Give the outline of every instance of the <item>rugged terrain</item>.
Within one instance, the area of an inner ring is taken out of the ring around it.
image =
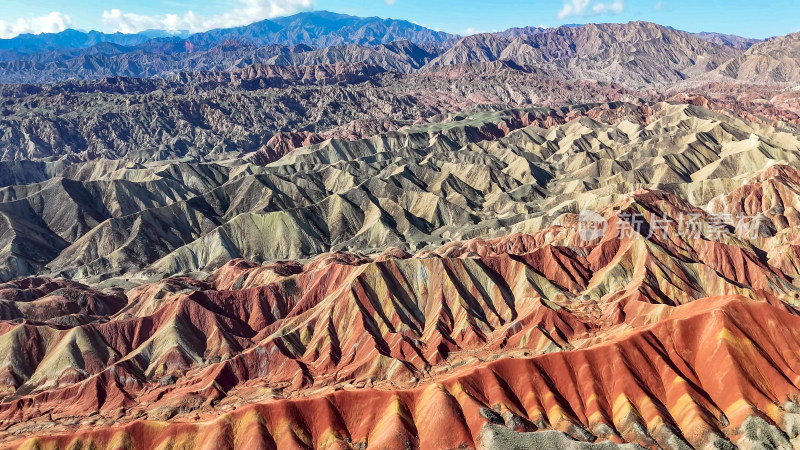
[[[580,446],[595,440],[674,448],[770,442],[789,446],[797,434],[794,344],[799,271],[797,242],[800,140],[796,134],[685,103],[601,104],[454,115],[361,140],[326,140],[296,149],[264,167],[243,162],[140,164],[99,160],[76,164],[30,163],[29,180],[12,179],[9,165],[5,197],[6,277],[17,279],[2,286],[5,360],[0,417],[5,442],[27,447],[46,444],[156,447],[208,442],[274,447],[355,445],[501,448],[509,443]],[[585,240],[577,212],[593,209],[609,222],[604,234]],[[685,235],[683,218],[695,216],[697,235]],[[454,430],[442,436],[438,423]],[[51,248],[47,261],[34,259]]]
[[[243,27],[209,31],[188,36],[152,33],[133,35],[86,33],[70,30],[61,33],[38,36],[29,35],[0,41],[0,83],[53,82],[78,79],[167,76],[184,71],[234,70],[256,64],[285,66],[345,63],[362,63],[401,73],[425,71],[443,66],[500,62],[521,66],[535,66],[538,71],[562,80],[592,80],[622,84],[634,89],[651,88],[664,89],[678,84],[692,86],[699,82],[719,82],[732,81],[775,84],[797,83],[799,34],[792,34],[763,41],[716,33],[693,34],[647,22],[631,22],[623,24],[592,24],[551,28],[518,28],[496,33],[485,33],[462,37],[434,31],[406,21],[374,18],[361,18],[325,12],[315,12],[259,22]]]
[[[366,137],[423,120],[438,120],[436,116],[464,111],[506,109],[517,106],[633,100],[637,98],[622,87],[591,82],[569,83],[540,76],[535,73],[507,68],[500,64],[481,68],[469,67],[423,74],[402,75],[373,66],[339,63],[331,65],[284,67],[258,65],[231,72],[186,73],[163,79],[113,78],[99,81],[67,82],[51,85],[7,85],[0,87],[4,100],[0,117],[0,160],[89,160],[98,158],[123,159],[134,162],[160,161],[187,157],[201,161],[235,157],[257,151],[279,132],[308,132],[348,139]]]
[[[203,161],[254,153],[280,133],[312,133],[324,137],[363,138],[449,113],[540,106],[554,107],[591,102],[680,100],[680,95],[703,96],[749,120],[797,124],[798,34],[757,42],[718,35],[696,35],[645,22],[552,28],[522,28],[457,38],[407,23],[315,13],[244,27],[189,36],[158,37],[136,44],[147,48],[105,48],[127,40],[139,42],[144,36],[86,34],[80,39],[72,34],[19,37],[0,46],[16,45],[26,51],[0,63],[0,82],[19,83],[0,86],[0,160],[91,159],[124,159],[135,162],[189,158]],[[262,163],[279,155],[264,147],[273,157],[254,159]]]
[[[749,122],[692,105],[644,102],[578,105],[558,109],[530,108],[440,117],[438,122],[413,125],[369,138],[350,140],[328,139],[294,150],[263,167],[236,159],[205,163],[175,162],[144,164],[106,160],[67,164],[61,162],[3,163],[4,171],[10,173],[1,189],[4,224],[3,245],[11,250],[2,259],[3,279],[44,273],[70,277],[100,279],[137,273],[142,277],[212,271],[234,257],[264,261],[305,258],[333,250],[379,251],[391,245],[413,250],[454,240],[549,226],[563,212],[591,208],[643,187],[656,188],[681,195],[701,206],[771,162],[797,163],[800,141],[791,132]],[[20,167],[27,178],[19,179]]]
[[[28,449],[251,448],[567,448],[578,449],[799,448],[800,439],[800,98],[797,64],[798,34],[761,41],[714,33],[693,34],[643,22],[507,30],[461,38],[406,22],[320,13],[304,14],[187,36],[155,32],[132,35],[74,32],[0,40],[0,81],[0,114],[0,447]]]

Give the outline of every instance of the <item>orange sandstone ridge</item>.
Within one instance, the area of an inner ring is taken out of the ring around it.
[[[797,445],[800,381],[799,341],[797,243],[786,234],[797,226],[796,202],[800,171],[776,165],[709,205],[709,212],[762,214],[768,223],[745,240],[731,224],[720,231],[711,214],[665,192],[642,190],[597,211],[608,223],[605,233],[590,242],[582,240],[577,215],[566,214],[555,225],[534,234],[517,234],[498,239],[457,242],[412,256],[398,248],[373,256],[336,252],[302,263],[290,261],[262,265],[234,259],[205,280],[174,277],[119,293],[106,293],[66,280],[25,279],[0,286],[6,320],[0,324],[0,349],[6,362],[0,377],[0,443],[15,448],[490,448],[634,444],[648,449],[755,445],[767,439],[780,445]],[[697,236],[686,236],[675,218],[690,214],[700,218]],[[65,322],[62,297],[84,306]]]
[[[603,343],[583,349],[531,357],[505,358],[457,368],[410,389],[339,387],[306,397],[266,401],[231,409],[219,417],[195,414],[195,420],[156,421],[139,419],[126,425],[92,430],[80,429],[74,434],[24,441],[21,449],[42,444],[73,448],[133,446],[143,448],[199,447],[204,448],[261,448],[350,447],[360,443],[381,448],[455,448],[461,446],[489,446],[503,434],[495,428],[506,427],[517,433],[553,428],[576,440],[606,439],[612,442],[633,442],[647,448],[720,443],[730,439],[748,440],[748,427],[757,426],[781,436],[774,424],[790,427],[798,420],[796,374],[793,381],[785,376],[800,364],[797,355],[787,355],[782,346],[798,344],[800,319],[792,312],[769,301],[756,301],[739,296],[709,297],[670,310],[654,325],[637,327]],[[781,330],[753,330],[741,324],[760,321],[782,325]],[[214,382],[224,386],[235,373],[218,374]]]

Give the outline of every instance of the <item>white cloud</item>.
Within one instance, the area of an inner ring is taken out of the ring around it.
[[[564,19],[568,17],[579,16],[583,17],[604,14],[618,14],[624,11],[624,0],[615,0],[610,3],[600,2],[592,4],[591,0],[566,0],[562,8],[558,14],[558,19]]]
[[[62,31],[70,27],[73,23],[69,15],[54,11],[45,16],[32,18],[20,18],[13,22],[8,22],[0,20],[0,38],[11,38],[20,34],[29,33],[37,34],[42,33],[54,33]]]
[[[395,4],[396,0],[385,0],[385,3],[390,6]]]
[[[315,6],[316,0],[237,0],[239,6],[226,12],[210,16],[203,16],[190,11],[183,14],[141,15],[122,11],[118,9],[107,10],[102,13],[103,22],[115,31],[126,33],[134,33],[149,29],[158,29],[170,31],[187,30],[191,32],[198,32],[218,28],[227,28],[245,25],[268,18],[289,15],[304,10],[310,10]]]
[[[565,2],[562,9],[558,12],[558,18],[561,19],[572,16],[582,15],[588,5],[590,0],[573,0],[570,2]]]
[[[599,3],[594,5],[592,10],[594,14],[619,14],[623,12],[624,8],[624,4],[623,0],[616,0],[612,3]]]

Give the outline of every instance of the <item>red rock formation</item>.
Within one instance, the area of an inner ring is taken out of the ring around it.
[[[800,320],[793,306],[800,295],[792,283],[792,259],[777,264],[759,246],[771,241],[738,239],[731,231],[716,234],[712,215],[662,191],[641,190],[598,211],[609,223],[603,237],[585,243],[577,232],[578,219],[567,214],[557,225],[536,233],[454,243],[412,256],[396,248],[373,257],[337,251],[304,263],[280,262],[264,265],[234,259],[205,281],[177,277],[130,290],[127,306],[104,322],[57,326],[7,322],[0,323],[0,342],[12,342],[9,363],[1,372],[0,442],[15,446],[75,444],[100,448],[178,446],[211,441],[225,448],[253,445],[271,448],[363,445],[432,448],[482,445],[507,431],[559,430],[573,439],[636,443],[650,449],[684,443],[695,447],[752,440],[753,426],[782,443],[793,437],[800,383],[797,377]],[[733,210],[764,211],[763,202],[788,201],[797,172],[778,165],[713,204]],[[683,235],[677,217],[694,213],[702,222],[697,235]],[[38,289],[43,280],[15,286]]]
[[[275,135],[263,146],[254,153],[248,156],[248,160],[254,164],[265,165],[278,160],[296,148],[312,145],[324,141],[323,138],[313,133],[304,131],[302,132],[282,132]]]
[[[54,280],[34,277],[21,279],[11,282],[0,284],[0,320],[25,319],[42,322],[51,320],[64,321],[78,321],[93,320],[88,316],[109,316],[118,312],[126,303],[125,296],[120,293],[99,292],[79,283],[67,280]]]
[[[741,118],[756,123],[767,124],[783,128],[788,127],[797,128],[800,123],[800,95],[796,92],[783,92],[782,88],[757,85],[739,84],[720,84],[712,83],[698,88],[694,91],[676,93],[668,95],[668,100],[700,106],[728,115]]]
[[[800,393],[796,382],[786,377],[800,362],[796,352],[785,352],[786,345],[800,345],[800,318],[779,304],[733,296],[703,299],[668,311],[663,319],[652,325],[636,327],[583,350],[532,357],[510,358],[454,369],[412,389],[357,389],[352,387],[294,399],[265,401],[238,409],[220,418],[200,414],[199,421],[173,420],[169,425],[146,420],[93,431],[85,428],[73,434],[42,438],[63,448],[79,441],[105,449],[131,442],[140,448],[185,445],[192,442],[214,442],[215,448],[276,448],[344,446],[364,444],[401,448],[411,445],[434,449],[481,445],[482,431],[493,423],[505,424],[522,432],[551,427],[580,439],[588,433],[615,442],[634,442],[647,448],[673,446],[679,441],[698,447],[725,439],[736,441],[746,437],[746,423],[755,417],[769,428],[795,419],[791,400]],[[776,323],[775,328],[753,328],[752,323]],[[215,383],[225,385],[229,375],[217,377]]]

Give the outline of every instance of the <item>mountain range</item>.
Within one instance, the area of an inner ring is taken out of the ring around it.
[[[2,276],[14,279],[0,286],[0,348],[4,353],[0,421],[2,445],[95,448],[197,447],[203,441],[226,447],[416,447],[693,448],[796,444],[797,384],[791,377],[798,353],[784,350],[797,345],[798,249],[794,237],[798,225],[800,135],[688,104],[619,102],[451,115],[429,123],[353,141],[327,140],[296,149],[267,166],[173,162],[152,167],[102,159],[79,164],[26,163],[4,168],[9,186],[3,188],[4,247],[9,249]],[[586,239],[578,212],[589,207],[608,223],[604,231]],[[685,217],[694,217],[694,235],[681,228]]]
[[[519,28],[460,37],[395,20],[313,12],[196,34],[152,31],[131,35],[70,31],[0,41],[0,391],[0,447],[18,449],[481,449],[800,449],[800,34],[756,40],[710,32],[694,34],[647,22]]]
[[[325,12],[314,12],[257,22],[247,26],[209,31],[185,36],[153,31],[130,35],[68,30],[56,34],[26,35],[0,41],[1,82],[50,82],[73,78],[90,79],[112,76],[148,77],[183,70],[224,69],[257,63],[274,63],[273,58],[279,54],[304,52],[329,47],[344,47],[340,52],[346,52],[366,46],[372,47],[384,44],[394,44],[388,50],[403,54],[404,50],[393,43],[407,41],[434,50],[440,45],[455,40],[456,36],[430,30],[406,21],[375,18],[362,18]],[[346,58],[339,56],[326,63],[345,62]]]
[[[534,66],[562,79],[589,79],[622,83],[634,88],[663,87],[681,82],[739,81],[757,83],[797,82],[797,58],[783,60],[775,54],[790,55],[797,51],[799,37],[794,35],[760,41],[715,33],[693,34],[645,22],[621,24],[593,24],[552,28],[515,28],[504,32],[461,37],[431,30],[405,21],[375,18],[362,18],[325,12],[311,12],[255,23],[247,26],[179,36],[155,32],[128,35],[68,30],[58,34],[26,35],[0,42],[0,72],[0,81],[8,83],[37,83],[122,76],[142,78],[198,70],[229,70],[254,64],[293,65],[333,64],[339,62],[371,64],[393,71],[408,73],[444,65],[469,64],[501,61]]]

